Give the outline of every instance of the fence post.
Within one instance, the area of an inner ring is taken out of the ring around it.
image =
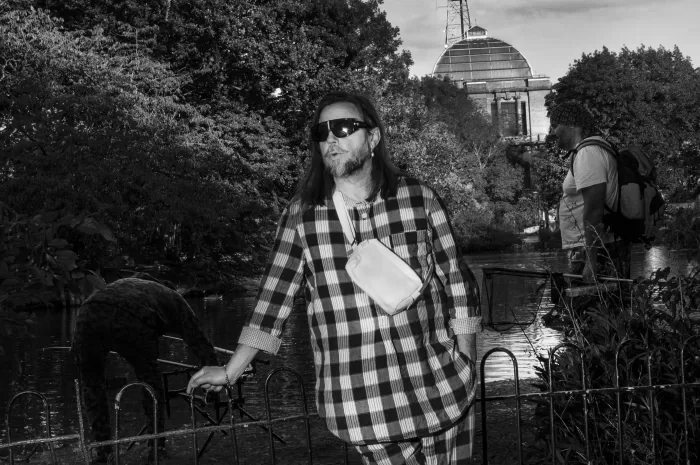
[[[85,435],[84,418],[83,420],[82,403],[81,386],[78,379],[74,379],[74,384],[76,392],[77,408],[78,417],[79,435],[79,443],[81,452],[83,456],[84,464],[89,465],[90,459],[89,453],[86,446]]]
[[[152,387],[146,383],[140,382],[135,382],[123,387],[117,394],[115,400],[115,430],[114,432],[115,440],[119,439],[121,403],[121,398],[124,392],[129,388],[133,386],[140,386],[144,389],[151,395],[154,404],[153,421],[153,434],[158,434],[158,400]],[[153,439],[154,459],[155,465],[159,464],[158,450],[157,443],[158,439]],[[114,446],[116,465],[120,465],[120,444],[116,443]]]
[[[682,402],[684,414],[684,428],[685,450],[686,465],[690,465],[689,454],[689,441],[688,422],[687,397],[685,365],[684,366],[685,354],[685,350],[688,344],[692,341],[698,340],[700,339],[700,335],[693,335],[684,342],[681,347],[680,357],[682,392]]]
[[[239,465],[240,461],[239,456],[239,450],[237,440],[237,436],[234,423],[235,422],[233,408],[232,391],[227,387],[224,388],[228,398],[228,406],[230,427],[230,431],[232,440],[232,444],[234,449],[234,464]],[[239,399],[242,399],[242,391],[241,384],[240,380],[237,382]]]
[[[24,396],[34,396],[39,398],[42,402],[44,406],[44,412],[46,416],[46,439],[51,439],[51,422],[50,407],[46,398],[43,394],[32,391],[23,391],[13,397],[8,404],[6,411],[6,423],[8,443],[10,446],[12,443],[10,421],[12,408],[17,399]],[[54,449],[53,442],[48,442],[52,462],[54,465],[57,463]],[[14,464],[14,460],[12,447],[9,447],[9,459],[10,465]],[[38,446],[37,444],[34,450],[35,451]]]
[[[513,365],[516,397],[515,395],[516,405],[516,421],[518,452],[518,463],[522,465],[522,441],[521,418],[520,390],[517,360],[513,353],[507,349],[503,348],[494,348],[485,353],[481,360],[480,369],[481,391],[481,399],[482,435],[482,455],[484,465],[488,464],[487,424],[486,421],[486,394],[484,377],[485,375],[485,363],[489,356],[497,352],[505,353],[509,356]]]
[[[656,429],[656,421],[654,409],[654,403],[655,389],[653,388],[652,371],[652,353],[648,346],[645,343],[645,347],[647,356],[648,384],[649,388],[649,409],[651,421],[651,431],[652,453],[652,465],[656,465],[657,462],[656,457],[656,437],[655,433]]]
[[[562,348],[568,347],[576,350],[578,356],[581,364],[582,396],[584,411],[584,434],[586,445],[586,460],[590,462],[590,451],[588,421],[588,410],[587,406],[588,400],[586,390],[586,373],[583,353],[580,347],[573,343],[569,342],[562,342],[549,350],[549,355],[548,364],[550,408],[550,424],[552,447],[552,464],[556,465],[556,431],[554,425],[554,389],[553,366],[552,362],[557,351]]]
[[[270,404],[269,401],[269,385],[273,376],[281,372],[285,371],[295,376],[297,379],[301,393],[304,419],[306,432],[306,440],[308,455],[308,464],[312,465],[312,455],[309,418],[304,386],[302,377],[297,371],[284,367],[278,367],[271,371],[267,377],[265,382],[264,391],[267,421],[269,430],[269,445],[271,456],[271,464],[275,465],[276,461]]]
[[[192,423],[192,444],[194,461],[194,465],[198,465],[198,445],[197,441],[196,420],[194,402],[194,390],[189,397],[190,411]]]

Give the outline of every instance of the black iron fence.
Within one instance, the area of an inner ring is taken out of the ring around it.
[[[503,348],[495,348],[488,351],[482,358],[480,370],[481,379],[484,379],[485,365],[490,356],[499,352],[508,355],[512,359],[514,375],[513,394],[487,397],[487,385],[482,383],[480,396],[482,431],[482,464],[489,464],[487,422],[489,402],[511,400],[516,402],[515,417],[518,438],[513,445],[518,451],[518,463],[523,464],[522,423],[521,413],[523,400],[546,399],[549,403],[549,454],[552,464],[564,463],[561,456],[557,457],[557,420],[554,403],[557,398],[581,396],[584,424],[585,451],[576,463],[598,463],[592,460],[590,430],[592,426],[588,410],[592,398],[599,394],[614,394],[616,398],[616,417],[608,420],[617,424],[617,441],[614,445],[618,464],[628,463],[628,459],[625,455],[625,423],[622,412],[622,393],[647,392],[648,396],[650,427],[651,460],[648,464],[667,463],[658,457],[655,448],[657,441],[656,417],[663,412],[655,411],[655,393],[662,390],[679,390],[681,394],[683,414],[683,436],[679,442],[682,446],[683,464],[692,465],[691,451],[696,445],[690,440],[689,427],[688,391],[700,388],[700,382],[686,383],[685,362],[687,358],[686,351],[690,344],[700,342],[700,336],[695,335],[688,338],[682,345],[679,352],[681,370],[679,374],[680,383],[654,384],[651,374],[652,370],[653,356],[648,347],[642,356],[646,359],[647,371],[647,384],[634,386],[620,386],[620,355],[625,347],[634,343],[642,343],[638,340],[626,340],[619,344],[615,356],[616,365],[615,386],[596,388],[590,388],[586,385],[587,371],[581,347],[569,342],[560,343],[549,351],[548,364],[549,383],[547,391],[523,394],[520,391],[517,361],[512,352]],[[570,390],[557,390],[551,363],[560,351],[566,348],[576,351],[580,362],[580,371],[583,382],[580,389]],[[540,456],[539,464],[545,458]]]
[[[78,380],[74,381],[75,393],[77,401],[78,433],[55,436],[52,432],[51,408],[45,396],[35,391],[27,391],[16,394],[8,403],[5,416],[7,443],[0,443],[0,451],[8,450],[6,460],[11,464],[30,461],[40,447],[48,447],[48,459],[52,465],[58,464],[55,448],[57,443],[64,444],[77,443],[81,463],[89,464],[91,460],[91,450],[104,446],[114,446],[114,464],[120,465],[124,446],[128,452],[135,443],[164,438],[189,437],[191,442],[191,463],[198,464],[214,434],[220,432],[229,437],[234,465],[240,464],[238,437],[237,431],[242,428],[261,427],[268,433],[268,451],[271,465],[277,463],[275,443],[284,443],[284,439],[272,430],[275,425],[297,421],[304,422],[307,460],[311,464],[313,460],[309,420],[319,415],[308,410],[302,376],[294,370],[282,367],[271,371],[265,380],[264,393],[266,412],[265,419],[257,419],[243,407],[242,385],[245,381],[245,375],[231,390],[227,390],[227,400],[210,402],[203,396],[185,394],[184,389],[168,389],[169,377],[180,375],[190,376],[197,367],[175,362],[160,360],[158,361],[180,368],[174,371],[163,373],[167,412],[171,409],[170,402],[174,399],[181,398],[189,404],[191,427],[168,431],[157,431],[158,404],[154,390],[148,384],[137,382],[122,387],[116,395],[114,403],[114,439],[103,441],[91,441],[87,439],[80,397],[81,388]],[[135,388],[142,388],[152,397],[154,406],[153,433],[144,435],[145,425],[136,436],[120,437],[122,397],[126,391]],[[14,440],[11,425],[14,407],[21,398],[36,398],[42,402],[46,420],[42,438]],[[301,414],[272,418],[269,392],[270,382],[281,373],[291,374],[297,381],[302,402]],[[26,447],[30,449],[23,457],[16,457],[13,450]],[[159,464],[158,447],[153,447],[153,463]],[[201,432],[207,434],[207,440],[200,446],[198,436]],[[344,462],[348,464],[348,447],[343,445]],[[248,421],[236,421],[233,412],[237,412]],[[206,423],[198,425],[198,418],[204,419]],[[207,403],[213,412],[206,410]]]
[[[190,373],[194,367],[170,362],[183,369],[163,374],[169,401],[180,397],[189,404],[191,427],[143,435],[120,437],[121,403],[124,392],[135,387],[144,388],[153,398],[155,416],[158,406],[153,389],[144,383],[132,383],[122,388],[115,397],[114,439],[100,442],[89,441],[86,437],[80,400],[77,404],[78,433],[55,436],[52,431],[50,406],[45,396],[35,391],[20,392],[11,399],[6,410],[7,441],[0,444],[0,451],[8,450],[7,460],[11,464],[30,461],[32,455],[41,447],[48,447],[48,456],[51,464],[58,464],[54,448],[56,443],[77,443],[81,462],[89,464],[92,449],[107,445],[115,446],[115,463],[120,464],[124,448],[129,449],[134,443],[160,438],[189,437],[191,442],[191,463],[198,464],[213,435],[220,432],[229,437],[233,464],[240,464],[238,437],[237,431],[242,428],[259,427],[267,431],[269,463],[277,464],[276,443],[285,443],[280,434],[280,424],[295,421],[304,422],[307,462],[314,463],[309,420],[319,415],[308,410],[302,379],[296,371],[286,368],[278,368],[271,371],[265,382],[265,419],[257,419],[243,408],[242,382],[238,383],[236,392],[228,391],[227,401],[213,402],[214,414],[202,408],[204,398],[188,395],[182,390],[167,390],[167,379],[171,376]],[[580,389],[557,390],[553,370],[549,367],[549,389],[543,392],[521,393],[517,359],[508,349],[494,348],[483,355],[479,374],[484,380],[485,364],[492,355],[502,353],[510,357],[513,365],[513,395],[487,396],[488,385],[483,383],[477,403],[481,409],[481,463],[489,464],[489,433],[487,426],[490,402],[511,400],[516,404],[514,421],[517,433],[513,446],[517,448],[518,456],[517,463],[524,464],[522,433],[523,418],[521,414],[523,402],[544,399],[549,402],[549,457],[539,457],[538,463],[549,458],[552,464],[562,463],[561,455],[557,455],[557,429],[562,427],[555,411],[555,399],[580,397],[584,420],[589,418],[588,409],[592,399],[599,394],[614,394],[617,401],[617,417],[606,419],[617,424],[616,463],[625,464],[625,423],[622,413],[622,397],[624,393],[647,392],[650,409],[649,441],[653,448],[657,441],[655,420],[661,412],[654,411],[654,397],[658,391],[673,389],[680,391],[683,404],[684,418],[683,438],[679,442],[684,445],[684,464],[690,465],[692,442],[689,434],[688,401],[689,391],[700,388],[700,383],[687,383],[683,362],[678,383],[654,384],[650,375],[644,385],[628,386],[620,385],[620,372],[615,373],[616,385],[602,388],[590,388],[585,384],[587,368],[580,356],[580,367],[583,384]],[[43,405],[46,419],[44,437],[14,441],[10,424],[16,402],[23,397],[37,398]],[[303,412],[272,419],[269,390],[270,382],[280,373],[287,373],[296,378],[303,403]],[[597,427],[586,420],[584,426],[585,450],[581,451],[579,459],[582,463],[592,463],[590,430]],[[581,348],[565,341],[548,351],[550,363],[564,348],[582,355]],[[680,348],[681,361],[686,358],[686,347],[699,341],[700,336],[691,336]],[[653,354],[649,350],[645,355],[648,373],[652,373]],[[637,341],[627,340],[619,345],[616,355],[617,362],[625,347]],[[15,457],[14,450],[22,447],[31,449],[22,457]],[[652,449],[651,464],[664,463]],[[343,444],[343,460],[348,464],[348,447]],[[198,437],[199,432],[208,434],[207,440],[200,444]],[[247,421],[236,421],[233,414],[236,410]],[[75,384],[76,399],[80,399],[80,386],[76,379]],[[160,463],[155,447],[154,463]],[[197,418],[203,418],[207,424],[198,424]],[[171,409],[168,401],[165,408]]]
[[[700,335],[687,337],[678,347],[678,372],[656,380],[654,366],[660,362],[654,349],[635,339],[626,339],[616,346],[610,375],[611,385],[590,384],[590,372],[594,367],[587,365],[584,348],[570,342],[563,342],[550,349],[542,362],[539,392],[522,393],[517,360],[512,352],[504,348],[494,348],[483,355],[480,366],[481,389],[475,407],[480,418],[481,429],[476,440],[481,442],[481,451],[474,450],[474,461],[484,464],[510,463],[612,463],[623,465],[634,463],[665,464],[670,462],[660,454],[657,445],[663,439],[659,424],[668,413],[660,410],[657,401],[662,392],[679,393],[681,418],[676,441],[679,446],[674,463],[689,465],[700,455],[700,410],[695,399],[700,382],[688,382],[686,366],[693,366],[690,359],[699,359]],[[159,359],[175,369],[163,374],[163,387],[166,394],[165,411],[170,414],[171,402],[183,401],[189,407],[190,427],[144,435],[145,427],[136,436],[120,437],[122,395],[130,388],[144,388],[153,399],[155,417],[159,406],[152,388],[142,383],[129,384],[121,389],[115,398],[114,439],[98,442],[87,440],[80,399],[80,384],[75,380],[78,431],[74,434],[56,435],[52,432],[50,406],[45,396],[35,391],[20,392],[9,401],[5,414],[7,442],[0,442],[0,454],[5,454],[10,464],[30,460],[41,446],[52,464],[58,464],[53,445],[60,443],[77,444],[81,463],[89,464],[92,449],[107,445],[115,445],[115,463],[119,464],[123,454],[136,443],[159,438],[190,438],[191,463],[198,464],[217,434],[227,436],[231,449],[229,455],[235,465],[242,463],[239,453],[239,434],[243,429],[260,428],[266,432],[268,464],[278,464],[276,445],[285,444],[285,426],[295,421],[303,424],[305,457],[295,457],[295,461],[304,460],[309,464],[322,462],[314,458],[310,420],[318,418],[318,413],[309,411],[301,375],[294,370],[283,368],[272,369],[264,383],[264,419],[256,418],[244,405],[243,387],[246,375],[228,392],[226,401],[209,401],[205,396],[189,395],[182,389],[171,389],[171,377],[182,376],[187,380],[197,367]],[[484,289],[488,306],[482,309],[486,326],[497,331],[519,330],[535,321],[541,311],[542,293],[552,274],[523,270],[484,269]],[[14,440],[10,426],[15,404],[23,397],[37,399],[42,403],[46,420],[42,438]],[[495,461],[490,453],[493,435],[502,432],[489,430],[487,422],[498,402],[512,402],[516,404],[509,422],[516,432],[508,447],[518,453],[512,461]],[[283,372],[294,378],[302,403],[301,413],[273,418],[269,388],[272,381]],[[489,395],[489,383],[484,383],[487,362],[498,353],[510,358],[512,365],[512,393],[505,395]],[[525,457],[523,444],[524,406],[533,404],[542,407],[533,416],[549,430],[538,439],[543,445],[537,457]],[[632,439],[628,431],[641,431],[632,421],[649,423],[641,430],[649,436],[644,439],[649,448],[646,462],[632,461],[629,456]],[[571,444],[562,444],[560,438],[572,435],[562,411],[578,409],[575,435],[580,444],[572,457],[561,452],[572,450]],[[561,386],[562,372],[555,361],[564,354],[573,361],[579,384],[573,388],[571,383]],[[644,415],[626,419],[632,396],[636,402],[644,402]],[[643,368],[642,376],[634,379],[624,373],[630,360]],[[595,405],[602,398],[606,399],[605,419],[596,417]],[[349,464],[348,446],[338,440],[344,463]],[[601,420],[610,427],[601,446],[600,424]],[[508,281],[495,292],[493,280],[513,278],[518,281]],[[601,461],[599,451],[607,447],[605,460]],[[15,457],[14,451],[24,449],[23,457]],[[155,447],[154,463],[160,463]],[[206,440],[200,442],[198,434],[206,435]],[[629,351],[635,352],[631,358],[626,356]],[[497,294],[500,300],[496,302],[492,297]],[[693,373],[692,379],[698,379],[698,373]]]

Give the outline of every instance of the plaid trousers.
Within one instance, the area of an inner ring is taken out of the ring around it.
[[[356,445],[356,450],[361,454],[364,465],[470,465],[472,456],[472,451],[475,429],[475,403],[473,403],[463,416],[451,426],[435,434],[405,441]]]

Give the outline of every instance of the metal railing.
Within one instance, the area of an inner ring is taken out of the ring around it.
[[[684,445],[682,451],[685,465],[691,465],[691,448],[696,446],[690,439],[689,430],[688,390],[700,388],[700,382],[687,383],[685,364],[688,345],[700,341],[700,335],[694,335],[687,338],[682,344],[680,350],[680,383],[653,384],[652,374],[653,353],[646,345],[644,356],[646,360],[647,384],[634,386],[620,386],[620,353],[629,345],[636,343],[642,345],[642,341],[635,339],[624,340],[617,347],[615,354],[615,385],[610,387],[591,388],[587,386],[588,374],[581,347],[570,342],[562,342],[548,351],[547,367],[548,377],[548,391],[522,394],[520,388],[517,360],[512,352],[503,348],[494,348],[485,353],[480,363],[480,379],[484,379],[486,363],[491,355],[501,352],[510,357],[513,367],[514,395],[487,396],[487,385],[482,383],[479,401],[481,408],[482,442],[482,464],[489,464],[487,419],[488,415],[487,404],[491,402],[513,400],[516,404],[515,418],[516,426],[518,464],[523,464],[523,441],[521,412],[523,400],[547,399],[549,403],[549,445],[552,464],[565,463],[557,459],[557,428],[555,399],[559,397],[581,396],[583,412],[585,455],[583,463],[598,463],[592,460],[590,431],[589,406],[594,396],[604,394],[615,394],[617,437],[615,449],[620,464],[628,463],[625,456],[625,443],[622,398],[622,393],[648,392],[648,398],[650,430],[651,458],[649,465],[664,463],[658,456],[656,446],[658,434],[656,420],[660,412],[655,411],[655,392],[663,390],[677,389],[681,392],[683,416],[683,438],[679,443]],[[580,374],[582,382],[580,389],[568,390],[555,390],[554,370],[551,363],[560,351],[567,348],[575,352],[580,362]],[[540,457],[540,462],[547,457]]]
[[[203,413],[197,404],[203,400],[201,397],[186,394],[180,390],[165,391],[168,400],[180,395],[188,401],[190,411],[191,427],[168,431],[159,432],[157,418],[159,408],[155,392],[148,384],[137,382],[129,384],[121,388],[115,398],[114,439],[102,441],[88,441],[86,438],[82,407],[80,399],[81,386],[78,380],[74,380],[75,392],[77,401],[78,433],[53,436],[51,428],[51,413],[50,406],[45,396],[35,391],[20,392],[9,401],[5,415],[7,443],[0,443],[0,451],[8,449],[7,461],[12,465],[18,461],[27,462],[40,446],[46,445],[49,449],[50,464],[58,465],[55,449],[56,443],[78,443],[80,462],[88,465],[91,459],[90,450],[105,446],[114,446],[114,464],[119,465],[122,459],[122,446],[128,445],[128,451],[134,443],[163,438],[185,437],[189,436],[191,440],[191,463],[197,465],[206,447],[206,443],[200,450],[197,434],[202,433],[209,433],[208,443],[213,433],[220,432],[230,436],[233,454],[234,464],[240,464],[237,430],[258,426],[268,431],[269,442],[268,447],[271,465],[277,463],[275,442],[284,442],[282,438],[273,431],[273,425],[295,421],[304,421],[308,462],[313,464],[310,422],[311,418],[318,417],[318,413],[309,413],[301,376],[297,371],[282,367],[271,371],[265,381],[264,391],[266,414],[265,419],[241,422],[236,422],[233,412],[238,411],[251,418],[255,418],[242,408],[241,386],[243,379],[238,382],[238,397],[232,391],[227,390],[226,409],[229,413],[227,422],[223,422],[225,415],[205,416],[210,424],[201,427],[197,423],[197,416]],[[136,387],[144,388],[154,401],[153,420],[154,433],[150,434],[142,434],[145,427],[136,436],[120,437],[122,397],[126,391]],[[11,421],[15,404],[23,397],[37,397],[43,404],[46,419],[44,437],[40,438],[15,441],[12,436]],[[302,413],[272,419],[269,390],[271,381],[281,373],[288,373],[296,378],[302,401]],[[15,458],[13,449],[29,445],[32,449],[25,457]],[[191,373],[196,367],[178,363],[159,360],[178,366],[182,366]],[[159,464],[158,448],[153,446],[153,463]],[[348,445],[343,445],[344,464],[348,463]],[[164,375],[184,373],[186,371],[175,371]]]
[[[158,406],[154,390],[147,384],[138,382],[129,384],[119,391],[115,398],[114,439],[96,442],[86,439],[80,395],[79,380],[74,380],[79,431],[74,434],[52,436],[50,406],[45,396],[35,391],[20,392],[9,401],[6,411],[7,444],[0,443],[0,451],[8,449],[8,462],[13,465],[17,461],[28,461],[38,448],[45,445],[49,448],[50,464],[58,464],[54,448],[55,443],[78,443],[80,462],[90,464],[90,451],[99,446],[115,445],[114,461],[119,465],[122,458],[121,446],[160,438],[191,437],[191,463],[197,465],[212,435],[219,432],[229,435],[234,465],[241,463],[237,431],[242,428],[261,427],[268,433],[269,464],[277,464],[275,443],[285,440],[272,430],[274,425],[296,421],[304,422],[305,447],[308,464],[313,464],[310,419],[318,417],[316,412],[309,413],[301,375],[294,370],[282,367],[272,370],[266,378],[264,388],[265,419],[236,422],[232,412],[238,411],[252,419],[252,415],[242,409],[241,380],[238,384],[238,396],[228,390],[225,414],[208,418],[209,425],[197,425],[198,405],[203,399],[177,390],[169,391],[169,398],[181,397],[189,403],[191,424],[189,428],[158,432],[156,419]],[[622,413],[622,394],[632,392],[648,392],[650,410],[649,414],[652,448],[656,441],[656,430],[654,406],[655,391],[679,388],[682,397],[684,416],[684,463],[690,464],[690,447],[688,417],[688,389],[700,389],[700,383],[686,383],[685,365],[681,363],[680,383],[666,384],[653,384],[649,374],[646,385],[632,386],[621,386],[619,369],[615,374],[615,386],[590,389],[586,383],[586,370],[581,348],[570,342],[563,342],[549,350],[548,367],[549,376],[548,391],[533,393],[521,393],[517,360],[511,351],[504,348],[493,348],[483,355],[480,366],[480,379],[485,379],[485,365],[492,355],[502,353],[510,357],[513,367],[514,395],[487,396],[487,384],[481,383],[480,397],[475,401],[481,406],[482,446],[482,464],[489,464],[488,403],[511,400],[515,402],[516,445],[519,464],[523,464],[522,403],[527,400],[544,399],[549,400],[549,441],[552,463],[557,464],[557,418],[555,414],[555,398],[580,396],[582,400],[584,424],[585,454],[587,461],[591,458],[588,406],[594,395],[615,393],[617,410],[617,442],[615,446],[620,465],[625,463],[624,423]],[[144,388],[154,401],[154,433],[120,438],[121,403],[124,392],[135,387]],[[46,420],[44,438],[13,441],[10,425],[14,407],[18,400],[25,396],[39,399],[43,405]],[[287,373],[296,378],[303,407],[300,414],[272,418],[269,387],[271,381],[281,373]],[[579,390],[555,390],[555,380],[551,362],[562,349],[570,349],[579,355],[582,385]],[[681,361],[685,360],[687,346],[700,340],[700,336],[691,336],[683,344],[680,350]],[[620,367],[620,354],[627,345],[641,342],[627,339],[619,345],[615,355],[615,363]],[[33,448],[25,458],[14,458],[13,449],[29,445]],[[648,373],[652,373],[652,355],[648,348],[645,355]],[[211,434],[203,447],[199,448],[198,433]],[[343,460],[348,465],[348,446],[343,443]],[[656,456],[656,450],[652,450],[653,464],[660,463]],[[157,446],[154,450],[154,463],[159,463]],[[185,365],[187,371],[196,368]],[[186,371],[175,371],[169,374],[178,374]]]

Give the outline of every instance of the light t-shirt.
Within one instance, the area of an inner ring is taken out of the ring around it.
[[[566,249],[585,245],[583,214],[584,205],[581,189],[601,183],[606,183],[606,205],[614,210],[617,204],[618,190],[617,162],[608,151],[597,145],[589,145],[576,153],[573,168],[574,174],[569,170],[562,185],[563,195],[559,205],[559,223],[562,239],[562,248]],[[614,237],[612,233],[607,233],[603,238],[604,243],[614,242]]]

